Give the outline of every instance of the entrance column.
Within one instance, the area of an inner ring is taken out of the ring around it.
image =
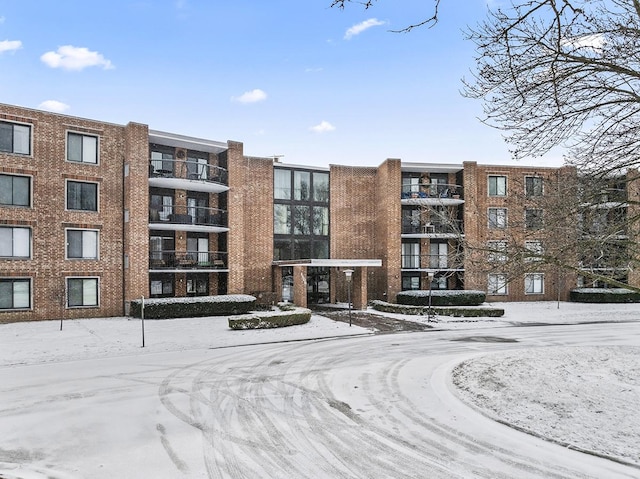
[[[367,300],[367,292],[368,288],[367,281],[367,267],[357,267],[353,275],[352,296],[353,308],[357,310],[366,309],[368,301]]]
[[[273,279],[272,290],[276,295],[276,302],[280,302],[284,300],[282,296],[283,292],[283,288],[282,267],[278,266],[272,266],[272,277]]]
[[[293,301],[296,306],[306,308],[307,306],[307,266],[293,266]]]

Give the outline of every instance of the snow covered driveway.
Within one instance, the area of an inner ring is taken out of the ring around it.
[[[638,478],[639,469],[563,448],[492,421],[456,399],[448,374],[457,363],[481,354],[541,346],[640,345],[640,323],[508,328],[484,330],[427,332],[314,341],[163,352],[129,349],[104,331],[93,329],[89,337],[102,336],[95,347],[108,342],[112,357],[85,359],[92,351],[57,351],[70,360],[20,366],[5,356],[0,370],[0,477],[33,479],[126,478],[406,478],[519,478],[536,477],[569,478]],[[44,344],[43,351],[56,349]]]

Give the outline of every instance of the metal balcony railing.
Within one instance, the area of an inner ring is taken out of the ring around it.
[[[228,177],[227,170],[216,165],[186,160],[164,159],[154,159],[149,161],[149,177],[175,178],[197,180],[217,183],[226,185],[228,181]]]
[[[406,220],[402,222],[402,234],[463,234],[463,224],[461,220],[452,220],[445,222],[426,222]]]
[[[401,265],[402,269],[429,269],[440,270],[463,269],[463,257],[456,255],[421,254],[423,255],[401,255]]]
[[[226,227],[227,223],[227,211],[216,208],[182,206],[180,207],[167,205],[157,208],[151,207],[149,211],[149,223],[190,224],[208,226]]]
[[[227,252],[189,251],[183,252],[167,250],[150,252],[149,263],[149,269],[227,269]]]
[[[403,185],[401,195],[401,199],[420,198],[443,198],[458,199],[463,197],[463,190],[462,186],[453,184],[419,183],[420,184]]]

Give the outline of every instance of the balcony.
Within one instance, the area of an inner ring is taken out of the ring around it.
[[[229,190],[227,185],[228,179],[227,170],[218,166],[200,162],[184,160],[163,159],[149,161],[149,185],[153,187],[175,189],[179,189],[209,193],[221,193]]]
[[[151,251],[149,259],[149,270],[153,272],[179,272],[188,271],[211,272],[221,272],[228,271],[227,252],[189,251],[183,252],[164,250],[162,251]]]
[[[401,266],[403,271],[430,271],[434,272],[443,271],[464,271],[464,268],[462,255],[426,254],[422,255],[402,255],[401,260],[402,261]]]
[[[453,206],[465,203],[462,195],[463,189],[461,185],[434,183],[418,183],[420,184],[403,185],[401,195],[401,203],[404,205],[435,205]]]
[[[464,237],[463,224],[461,220],[449,220],[445,222],[439,221],[430,222],[428,221],[409,221],[405,220],[402,224],[402,238],[426,238],[442,239]]]
[[[157,230],[182,231],[194,232],[217,233],[228,232],[226,211],[217,208],[199,207],[180,207],[165,205],[160,209],[150,208],[149,213],[149,228]]]

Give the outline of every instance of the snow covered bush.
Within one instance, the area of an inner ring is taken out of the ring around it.
[[[303,324],[307,323],[311,317],[311,310],[304,308],[294,308],[290,309],[286,308],[285,310],[277,311],[253,313],[229,318],[229,327],[236,330],[251,329],[266,329],[284,327]]]
[[[256,300],[255,296],[236,294],[238,295],[227,295],[192,297],[168,298],[153,298],[144,300],[144,319],[162,319],[192,317],[221,316],[244,314],[254,309]],[[131,301],[130,316],[141,318],[142,300]]]
[[[504,309],[491,307],[457,307],[432,307],[433,313],[441,316],[464,317],[500,317],[504,315]],[[399,314],[414,315],[428,315],[429,306],[413,306],[388,303],[383,301],[376,300],[371,303],[372,308],[379,311]]]
[[[396,303],[401,304],[415,306],[428,306],[430,294],[431,296],[431,306],[476,306],[482,304],[486,298],[485,292],[473,290],[410,290],[398,293],[396,297]]]
[[[622,288],[578,288],[570,291],[570,301],[574,302],[595,303],[633,303],[640,302],[640,293]]]

